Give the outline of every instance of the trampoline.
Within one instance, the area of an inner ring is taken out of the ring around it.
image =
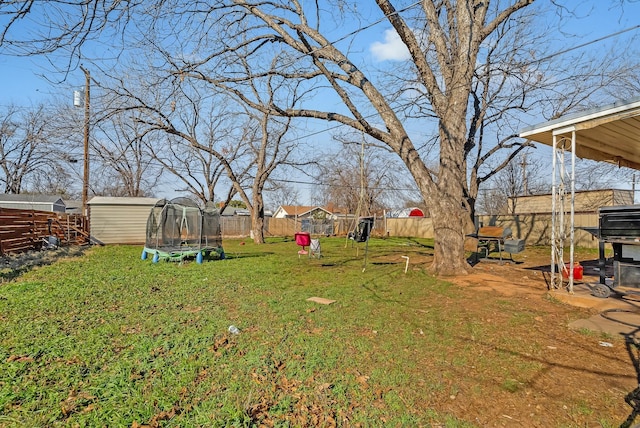
[[[147,224],[145,245],[141,258],[145,261],[150,254],[154,263],[161,260],[168,261],[181,261],[194,257],[199,264],[206,260],[224,259],[225,255],[222,246],[222,240],[219,213],[212,202],[208,202],[202,210],[193,200],[186,198],[176,198],[169,201],[165,199],[158,201],[149,214]]]

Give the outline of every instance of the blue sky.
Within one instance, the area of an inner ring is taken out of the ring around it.
[[[80,88],[83,84],[84,75],[79,69],[71,73],[65,82],[55,84],[47,81],[42,75],[49,75],[55,80],[60,80],[63,76],[50,74],[51,66],[44,58],[30,57],[22,58],[0,55],[0,106],[5,106],[12,103],[23,106],[30,106],[46,99],[52,94],[64,95],[68,90],[71,103],[73,89]],[[568,0],[566,4],[575,11],[576,15],[562,31],[580,35],[583,41],[593,40],[621,30],[640,24],[640,1],[627,2],[623,7],[613,7],[619,2],[604,0]],[[360,40],[366,47],[373,61],[394,60],[401,60],[405,58],[406,48],[398,44],[397,36],[391,31],[389,24],[383,23],[364,33],[365,40]],[[593,44],[589,49],[599,49],[616,39]],[[558,51],[569,46],[561,42],[562,37],[559,33]],[[621,37],[640,33],[638,29]],[[573,39],[570,43],[578,45],[578,40]]]

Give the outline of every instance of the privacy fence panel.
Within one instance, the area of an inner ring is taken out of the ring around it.
[[[433,238],[433,224],[431,218],[419,217],[414,218],[386,218],[386,232],[387,236],[400,237]]]
[[[77,214],[66,214],[44,211],[0,208],[0,255],[35,250],[40,250],[47,244],[54,243],[58,245],[83,245],[89,243],[89,236],[87,230],[87,221],[84,216]]]
[[[550,245],[551,239],[551,214],[530,214],[528,215],[511,215],[479,216],[480,224],[486,226],[493,225],[511,228],[514,237],[525,240],[526,245]],[[576,246],[591,248],[598,248],[598,241],[591,234],[579,228],[582,227],[598,227],[598,214],[594,213],[576,213],[574,216],[575,233],[574,240]],[[566,227],[568,238],[569,230],[568,221]]]
[[[224,216],[220,218],[221,230],[224,237],[244,237],[250,235],[251,227],[251,217],[247,216]]]

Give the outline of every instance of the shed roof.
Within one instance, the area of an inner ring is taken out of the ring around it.
[[[548,145],[553,146],[553,136],[570,136],[574,130],[576,134],[576,155],[582,158],[613,163],[622,166],[636,169],[640,169],[640,96],[629,100],[623,101],[569,115],[547,122],[525,128],[520,133],[520,137]]]
[[[154,206],[161,198],[134,197],[112,197],[96,196],[87,202],[90,205],[149,205]]]
[[[61,196],[52,195],[34,194],[0,194],[0,200],[10,202],[19,202],[42,203],[60,204],[64,205],[64,201],[62,200]]]

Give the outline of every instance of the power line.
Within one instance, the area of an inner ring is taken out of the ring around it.
[[[605,40],[619,35],[628,32],[635,30],[640,28],[640,24],[619,31],[614,33],[609,34],[587,42],[580,44],[576,46],[559,51],[537,60],[533,60],[528,63],[525,63],[525,65],[531,65],[548,60],[561,55]]]

